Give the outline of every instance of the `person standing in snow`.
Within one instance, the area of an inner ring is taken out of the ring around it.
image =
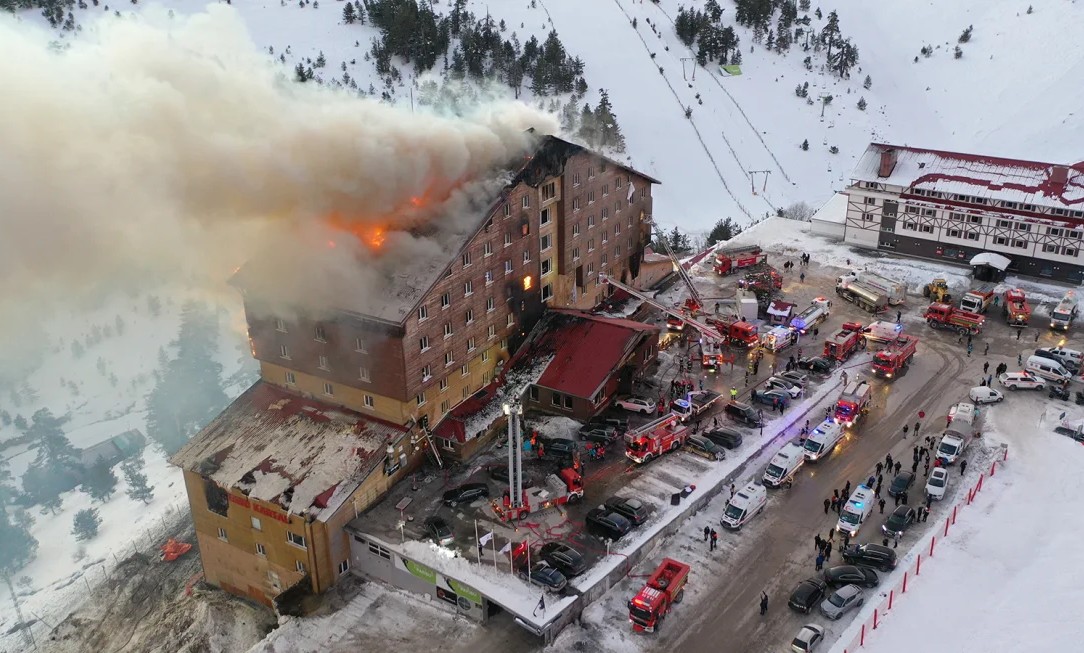
[[[894,468],[895,474],[899,474],[901,467],[902,466],[900,461],[896,461],[894,465]]]
[[[824,502],[824,512],[826,516],[829,512],[832,503],[830,499],[825,499]]]
[[[768,609],[768,595],[762,591],[762,595],[760,601],[760,613],[762,616],[765,615]]]
[[[815,560],[815,570],[820,572],[823,568],[824,558],[823,554],[818,554]]]
[[[709,540],[711,530],[711,526],[705,526],[703,530],[704,540],[706,542],[710,541]]]
[[[960,465],[961,475],[962,476],[965,474],[966,470],[967,462],[966,460],[962,460]]]
[[[885,499],[881,498],[879,501],[880,514],[883,514],[884,510],[885,502],[886,504]]]

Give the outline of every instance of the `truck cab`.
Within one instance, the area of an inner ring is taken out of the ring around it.
[[[655,632],[665,617],[675,605],[682,601],[690,570],[690,566],[667,557],[652,574],[644,586],[628,604],[629,620],[635,631]]]
[[[856,381],[850,383],[843,391],[834,411],[834,422],[850,427],[867,411],[871,395],[871,387],[867,381]]]

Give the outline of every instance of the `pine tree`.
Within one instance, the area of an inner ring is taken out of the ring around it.
[[[597,122],[598,130],[599,144],[604,147],[608,147],[618,152],[625,152],[625,139],[620,130],[617,120],[612,111],[612,107],[606,89],[600,89],[600,99],[595,112],[595,118]]]
[[[595,114],[590,107],[589,103],[585,103],[580,116],[580,124],[578,132],[579,137],[589,146],[595,147],[598,141],[599,136],[598,127]]]
[[[93,499],[103,503],[109,500],[115,492],[117,481],[117,476],[107,464],[97,464],[87,469],[84,475],[81,489]]]
[[[154,486],[149,486],[147,477],[143,472],[143,459],[140,457],[127,460],[122,465],[122,470],[128,487],[126,493],[130,499],[140,501],[145,504],[150,502],[154,496]]]
[[[838,44],[841,37],[839,25],[839,21],[837,13],[833,10],[828,16],[827,22],[820,35],[822,43],[827,46],[827,51],[826,56],[830,59],[832,58],[833,50]]]
[[[707,238],[707,245],[711,246],[717,243],[730,240],[742,232],[742,228],[730,217],[724,219],[720,219],[712,229]]]
[[[958,59],[962,58],[963,54],[963,52],[962,47],[961,49],[959,45],[956,45],[954,51],[954,59]]]
[[[322,68],[326,66],[326,59],[324,54],[321,50],[318,56],[314,65],[315,68]]]
[[[799,0],[798,7],[800,11],[807,12],[810,10],[811,4],[810,0]]]
[[[343,16],[342,16],[344,23],[349,24],[353,24],[357,17],[357,15],[353,4],[349,3],[346,3],[343,10]]]
[[[804,139],[800,146],[803,151],[808,151],[809,149],[809,143],[807,138],[805,141]]]
[[[31,535],[28,526],[12,521],[6,509],[0,511],[0,575],[9,576],[23,567],[34,558],[38,547],[38,541]]]
[[[857,108],[862,111],[865,111],[867,107],[867,103],[864,98],[865,97],[860,97],[860,99],[857,104]]]
[[[75,516],[73,522],[73,528],[72,532],[78,541],[85,541],[93,538],[97,536],[102,521],[97,509],[91,508],[80,510]]]
[[[303,83],[307,82],[309,78],[302,63],[298,63],[295,69],[295,81]]]
[[[972,35],[973,27],[972,25],[969,25],[961,34],[958,39],[959,44],[966,43],[970,41]]]
[[[863,87],[868,90],[869,89],[870,89],[872,85],[872,81],[870,75],[867,75],[863,83]]]

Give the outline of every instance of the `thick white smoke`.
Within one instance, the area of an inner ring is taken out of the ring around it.
[[[78,297],[134,279],[186,276],[217,285],[256,252],[272,248],[280,254],[278,270],[287,278],[310,257],[327,255],[302,245],[321,238],[297,238],[297,232],[333,213],[348,221],[386,225],[392,219],[405,229],[430,220],[460,222],[447,227],[457,230],[480,217],[472,208],[458,219],[448,218],[447,199],[461,207],[480,183],[529,148],[528,126],[548,134],[557,130],[553,118],[516,102],[495,103],[459,119],[416,113],[315,85],[293,83],[290,72],[252,43],[238,15],[228,6],[212,6],[204,13],[184,18],[151,12],[137,19],[100,19],[61,48],[50,47],[57,34],[0,18],[0,74],[6,99],[0,103],[0,314],[8,316],[37,302]],[[440,250],[441,239],[424,243],[403,234],[389,239],[385,258]],[[415,209],[411,198],[424,198],[426,205]]]

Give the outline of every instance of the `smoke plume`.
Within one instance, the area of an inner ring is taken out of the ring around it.
[[[186,279],[215,287],[256,253],[273,253],[277,262],[262,272],[279,276],[304,295],[295,271],[335,262],[346,275],[362,258],[361,289],[412,256],[441,254],[449,241],[440,234],[461,231],[479,222],[478,199],[492,200],[496,173],[530,149],[529,126],[547,134],[557,130],[553,118],[514,101],[492,103],[455,118],[395,107],[311,83],[294,83],[292,73],[251,41],[238,15],[230,7],[212,6],[204,13],[182,18],[151,11],[136,19],[98,19],[61,47],[51,43],[57,35],[8,18],[0,19],[0,79],[4,79],[5,101],[0,104],[0,312],[6,316],[44,302],[84,297],[135,279]],[[356,249],[357,239],[341,238],[329,249],[328,215],[341,227],[383,227],[387,236],[379,253]]]

